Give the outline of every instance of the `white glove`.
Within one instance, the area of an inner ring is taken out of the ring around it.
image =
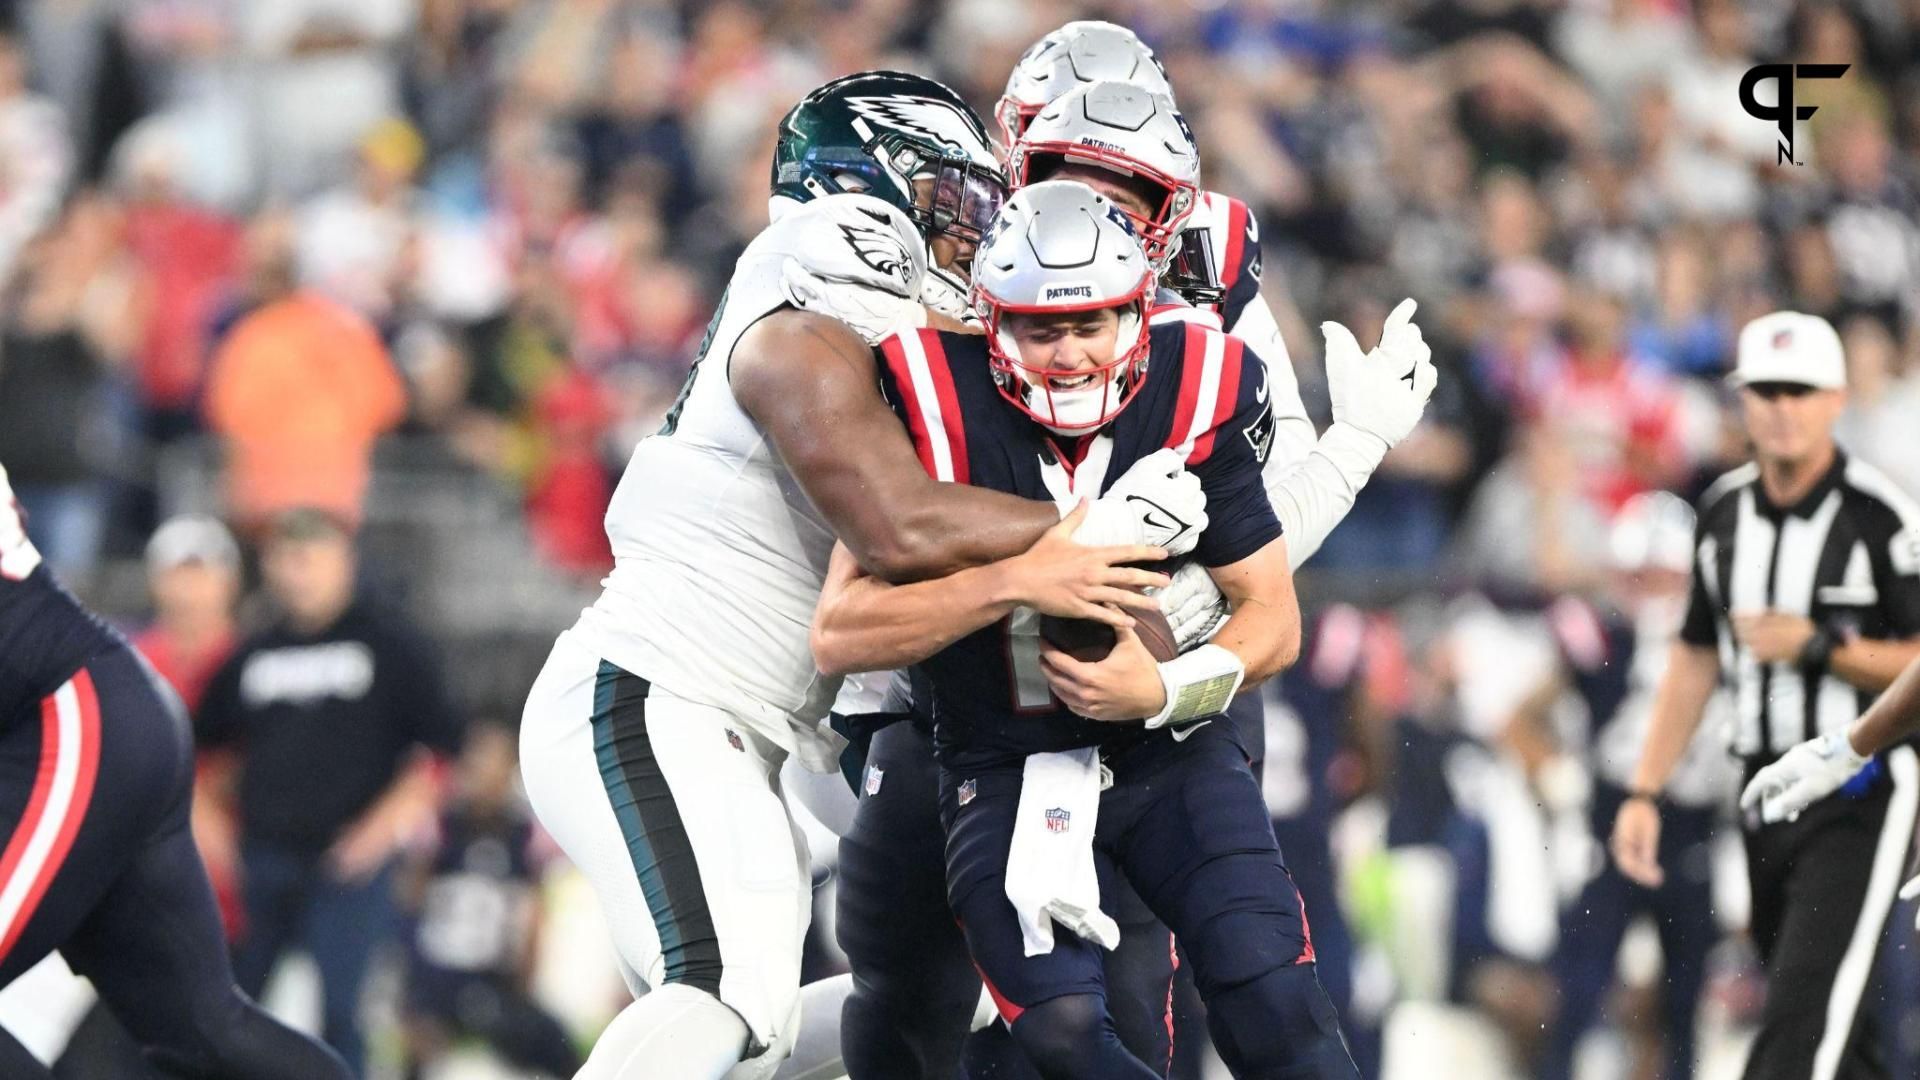
[[[1904,885],[1898,893],[1899,898],[1903,900],[1911,900],[1920,896],[1920,876],[1916,876]],[[1916,914],[1916,929],[1920,931],[1920,914]]]
[[[1353,334],[1341,324],[1327,321],[1321,325],[1325,341],[1325,361],[1333,420],[1380,438],[1390,449],[1404,439],[1417,425],[1437,383],[1437,370],[1432,363],[1430,347],[1423,341],[1419,327],[1411,321],[1417,305],[1411,298],[1402,301],[1386,319],[1380,342],[1372,352],[1363,355]]]
[[[1174,634],[1176,647],[1183,653],[1210,638],[1230,614],[1227,602],[1205,567],[1196,562],[1186,562],[1173,572],[1168,585],[1152,592]]]
[[[1205,495],[1197,478],[1185,470],[1183,455],[1168,447],[1139,460],[1092,505],[1072,539],[1087,546],[1141,544],[1163,547],[1173,556],[1191,552],[1208,523]]]
[[[1832,794],[1868,765],[1871,759],[1854,753],[1843,730],[1797,744],[1774,762],[1761,769],[1743,791],[1740,802],[1742,810],[1750,812],[1757,806],[1765,823],[1796,820],[1808,806]]]
[[[18,581],[24,580],[41,561],[41,557],[27,536],[23,514],[13,492],[4,466],[0,466],[0,577]]]
[[[926,326],[927,310],[918,300],[866,285],[831,281],[816,275],[797,259],[790,257],[783,263],[781,287],[788,300],[797,308],[830,316],[847,324],[871,345],[896,332],[910,331]]]

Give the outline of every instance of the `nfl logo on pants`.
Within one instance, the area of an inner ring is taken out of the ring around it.
[[[1071,812],[1063,808],[1053,808],[1045,811],[1046,827],[1050,832],[1063,833],[1068,830],[1070,824]]]

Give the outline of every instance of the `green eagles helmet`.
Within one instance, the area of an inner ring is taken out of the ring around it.
[[[836,79],[810,92],[781,120],[773,163],[772,195],[804,202],[833,193],[862,192],[899,206],[929,238],[944,234],[976,243],[1007,193],[1006,181],[979,117],[953,90],[930,78],[894,71],[870,71]],[[924,181],[916,193],[914,180]]]

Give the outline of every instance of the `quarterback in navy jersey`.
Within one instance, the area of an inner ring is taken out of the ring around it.
[[[1152,602],[1117,585],[1104,621],[1118,624],[1113,648],[1101,661],[1079,660],[1041,639],[1039,619],[1007,587],[1026,561],[1045,561],[1069,539],[1078,511],[1023,556],[915,585],[892,587],[864,575],[845,550],[836,552],[813,628],[816,663],[828,673],[919,665],[937,735],[949,902],[1001,1015],[1043,1077],[1153,1077],[1161,1074],[1123,1048],[1107,1010],[1101,950],[1115,947],[1120,932],[1099,901],[1122,876],[1187,945],[1218,1048],[1236,1075],[1357,1076],[1316,975],[1307,926],[1240,741],[1231,726],[1214,722],[1236,691],[1277,673],[1298,652],[1299,617],[1280,529],[1260,480],[1272,429],[1264,367],[1238,342],[1200,325],[1148,326],[1154,277],[1126,216],[1086,185],[1060,180],[1027,186],[1004,206],[975,257],[975,300],[986,338],[922,332],[883,341],[883,384],[931,476],[1073,505],[1096,496],[1113,497],[1142,468],[1186,466],[1206,495],[1206,514],[1175,524],[1199,533],[1193,557],[1214,576],[1233,611],[1212,641],[1157,663],[1123,612]]]
[[[191,746],[184,709],[132,647],[56,583],[27,536],[4,469],[0,467],[0,834],[0,986],[6,986],[57,948],[76,972],[87,977],[154,1064],[170,1074],[225,1078],[346,1078],[348,1068],[331,1052],[269,1017],[236,989],[215,900],[188,827],[192,770]],[[0,1074],[10,1078],[52,1077],[50,1073],[6,1032],[0,1030]]]
[[[934,476],[1065,504],[1105,493],[1107,483],[1150,454],[1186,450],[1185,464],[1206,494],[1207,517],[1192,556],[1210,568],[1239,563],[1282,535],[1259,480],[1258,460],[1272,434],[1263,369],[1239,341],[1194,324],[1153,326],[1146,334],[1144,366],[1155,377],[1142,379],[1132,402],[1096,434],[1058,436],[1001,401],[982,337],[927,330],[883,342],[882,390],[901,412]],[[1015,616],[973,632],[923,662],[932,697],[923,707],[936,721],[936,745],[942,762],[955,769],[1022,759],[1025,755],[1092,745],[1139,741],[1153,734],[1075,715],[1055,699],[1045,677],[1038,620]],[[929,433],[924,411],[934,403],[936,433]]]

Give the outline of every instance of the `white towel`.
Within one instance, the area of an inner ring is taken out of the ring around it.
[[[1054,947],[1054,922],[1111,951],[1121,938],[1116,922],[1099,909],[1099,886],[1093,860],[1093,839],[1102,783],[1097,748],[1030,755],[1025,762],[1021,792],[1006,868],[1005,890],[1021,924],[1025,956],[1048,954]]]

